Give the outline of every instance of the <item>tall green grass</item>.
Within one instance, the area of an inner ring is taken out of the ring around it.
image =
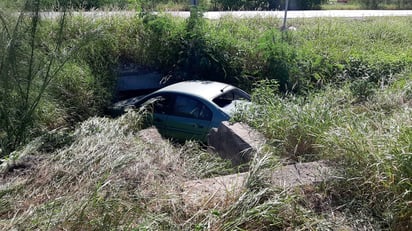
[[[41,106],[45,97],[48,88],[68,59],[70,52],[64,49],[63,42],[63,35],[65,26],[66,12],[64,6],[62,16],[58,19],[54,25],[50,27],[51,31],[47,34],[48,44],[42,41],[43,32],[41,24],[40,9],[41,1],[24,1],[20,14],[14,15],[7,12],[0,12],[0,28],[1,32],[0,45],[0,132],[0,157],[6,156],[39,133],[38,121],[38,117],[41,116]],[[26,12],[30,9],[31,13]]]
[[[349,83],[339,89],[335,87],[329,87],[318,93],[312,93],[304,98],[295,96],[281,97],[274,95],[274,84],[262,82],[254,92],[254,99],[258,104],[251,114],[246,115],[243,119],[261,131],[270,139],[270,143],[282,151],[283,155],[296,161],[330,160],[337,169],[341,179],[329,185],[325,193],[330,197],[337,210],[350,216],[358,216],[362,222],[372,221],[374,229],[385,229],[402,230],[402,227],[410,227],[411,208],[410,207],[412,183],[411,166],[411,151],[412,135],[410,89],[411,74],[409,70],[400,76],[389,86],[377,89],[375,93],[366,99],[359,101],[357,93],[351,90]]]

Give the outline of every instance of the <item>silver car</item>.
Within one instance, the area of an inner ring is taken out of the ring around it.
[[[238,110],[244,107],[251,99],[249,94],[238,88],[228,84],[210,81],[184,81],[163,88],[143,97],[137,97],[121,101],[113,105],[112,109],[119,114],[124,112],[126,108],[131,107],[138,108],[144,106],[146,107],[150,105],[153,112],[153,118],[152,122],[163,136],[180,140],[186,140],[191,139],[196,140],[205,141],[211,128],[219,126],[222,121],[229,120],[232,115]]]

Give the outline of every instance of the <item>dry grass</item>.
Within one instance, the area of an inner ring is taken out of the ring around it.
[[[175,229],[186,216],[180,194],[182,183],[190,179],[195,179],[203,174],[211,174],[217,166],[226,166],[224,161],[208,164],[201,174],[193,163],[198,160],[197,166],[207,161],[199,161],[195,154],[204,155],[193,142],[178,148],[165,141],[162,145],[143,141],[135,133],[140,127],[139,123],[133,125],[132,121],[140,121],[141,113],[131,112],[117,120],[105,118],[92,118],[80,125],[74,133],[72,143],[51,153],[40,153],[42,144],[40,139],[28,146],[25,152],[20,153],[20,162],[25,162],[25,166],[21,168],[14,167],[5,173],[0,190],[0,201],[3,206],[0,212],[0,227],[5,230],[15,228],[27,230],[36,229],[45,230],[49,229],[90,230],[112,228],[120,229],[141,228],[152,230]]]
[[[14,167],[10,167],[1,180],[0,195],[0,229],[43,230],[99,230],[104,229],[131,230],[224,230],[245,229],[249,230],[274,229],[282,229],[290,227],[318,227],[310,223],[311,219],[317,219],[318,215],[309,209],[312,203],[302,204],[306,199],[298,193],[288,190],[277,190],[267,184],[269,175],[264,169],[273,168],[274,161],[270,155],[256,155],[246,178],[245,189],[239,194],[232,194],[217,203],[198,208],[187,203],[182,192],[186,182],[204,177],[236,172],[228,167],[229,163],[202,151],[198,144],[189,142],[181,146],[175,146],[166,141],[152,142],[149,135],[142,138],[139,131],[142,114],[138,112],[131,112],[116,120],[105,118],[92,118],[79,125],[74,132],[62,131],[48,137],[35,140],[23,150],[15,153],[16,159]],[[58,143],[59,148],[51,149],[51,142],[57,141],[49,137],[65,137],[66,143]]]

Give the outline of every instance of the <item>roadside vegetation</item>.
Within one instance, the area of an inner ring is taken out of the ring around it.
[[[67,15],[59,21],[47,21],[34,14],[24,14],[19,18],[2,10],[0,16],[1,22],[0,149],[1,162],[0,197],[0,228],[6,230],[57,229],[80,230],[116,229],[127,230],[274,230],[290,229],[311,230],[383,230],[409,230],[412,226],[412,68],[412,43],[411,18],[319,19],[296,19],[288,22],[297,29],[280,32],[281,20],[273,18],[236,19],[228,17],[217,21],[209,21],[202,18],[201,12],[194,11],[189,19],[174,18],[166,15],[137,14],[133,17],[84,18]],[[242,195],[215,207],[196,210],[186,205],[180,194],[185,181],[238,172],[229,163],[205,152],[199,144],[190,142],[177,146],[169,143],[151,143],[136,135],[141,128],[142,111],[133,111],[118,119],[104,118],[104,109],[113,100],[116,72],[119,66],[134,63],[161,72],[169,81],[204,79],[226,82],[242,87],[252,93],[255,105],[248,114],[237,115],[234,120],[245,122],[262,132],[268,139],[267,147],[263,147],[251,164],[246,189]],[[281,157],[300,162],[324,160],[336,168],[336,179],[317,185],[289,191],[273,188],[265,182],[265,168],[276,168]]]
[[[123,10],[162,11],[190,10],[192,1],[188,0],[100,0],[72,0],[63,2],[69,5],[72,10]],[[393,10],[412,9],[412,3],[407,0],[320,0],[289,0],[289,10],[355,10],[370,9],[374,10],[378,9]],[[197,0],[196,2],[200,8],[206,11],[239,10],[284,10],[286,1],[284,0]],[[50,11],[58,10],[57,6],[61,1],[51,0],[41,0],[41,10]],[[24,2],[26,0],[4,0],[0,3],[0,7],[16,7],[16,3]]]
[[[412,9],[412,3],[408,1],[402,0],[387,0],[389,1],[381,0],[349,0],[345,1],[335,0],[328,1],[324,1],[321,7],[324,10],[361,10],[365,9],[372,10],[408,10]]]

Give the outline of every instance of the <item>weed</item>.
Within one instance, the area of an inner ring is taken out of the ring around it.
[[[362,101],[366,100],[372,96],[375,92],[376,85],[371,82],[366,80],[360,79],[357,80],[353,81],[350,86],[350,89],[354,97],[355,97],[359,100],[357,101]]]

